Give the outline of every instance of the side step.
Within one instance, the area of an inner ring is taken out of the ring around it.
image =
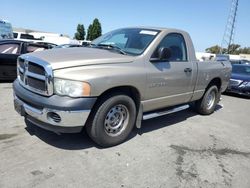
[[[143,115],[143,120],[147,120],[153,118],[165,115],[172,113],[178,112],[186,109],[189,108],[189,105],[182,105],[184,106],[179,106],[174,108],[161,111],[158,111]]]

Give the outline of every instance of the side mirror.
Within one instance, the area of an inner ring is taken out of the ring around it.
[[[162,47],[158,49],[158,56],[159,60],[168,60],[171,56],[171,50],[168,48]]]
[[[162,47],[157,50],[159,51],[155,51],[155,55],[154,56],[156,57],[151,57],[150,60],[150,62],[154,63],[155,62],[160,62],[167,61],[171,58],[172,54],[171,50],[170,48]]]

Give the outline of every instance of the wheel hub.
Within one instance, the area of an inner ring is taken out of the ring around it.
[[[215,102],[215,100],[216,96],[215,98],[216,95],[214,91],[212,91],[208,94],[207,99],[207,101],[206,105],[208,109],[211,109],[213,106]]]
[[[107,114],[105,119],[104,124],[105,132],[110,136],[116,136],[122,133],[125,128],[127,127],[129,116],[128,110],[126,106],[121,104],[120,104],[111,108]]]

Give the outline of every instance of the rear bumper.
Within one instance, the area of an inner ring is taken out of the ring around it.
[[[87,120],[91,110],[97,98],[78,98],[74,99],[69,97],[64,97],[56,96],[46,97],[35,94],[33,92],[29,91],[23,88],[16,80],[13,85],[14,93],[14,103],[16,111],[28,121],[42,128],[55,132],[69,133],[80,132],[82,128],[85,124]],[[73,101],[76,100],[77,102]]]

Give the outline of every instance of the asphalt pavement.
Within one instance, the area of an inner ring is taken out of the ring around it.
[[[250,188],[250,99],[237,96],[222,95],[222,99],[215,113],[209,116],[201,116],[188,109],[180,112],[149,120],[143,121],[141,130],[134,129],[129,139],[124,143],[114,147],[103,149],[94,144],[84,132],[80,134],[66,134],[58,135],[25,123],[23,118],[14,111],[12,89],[11,83],[0,83],[0,188],[11,187],[54,187],[119,188],[141,188],[204,187],[221,187]]]

